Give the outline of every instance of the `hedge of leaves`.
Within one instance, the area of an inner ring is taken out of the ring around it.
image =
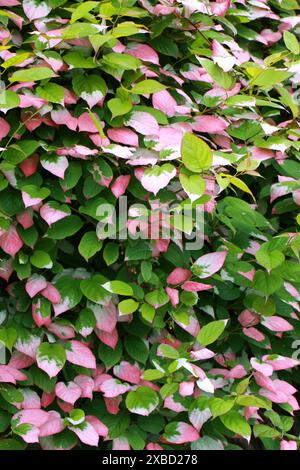
[[[0,450],[11,449],[149,449],[296,449],[299,444],[297,386],[300,382],[299,365],[300,268],[299,261],[300,150],[297,90],[300,79],[300,59],[297,35],[300,31],[299,6],[297,0],[215,0],[103,0],[99,1],[35,0],[0,0],[1,113],[0,212],[0,341]],[[100,208],[116,206],[126,195],[129,218],[118,225],[119,232],[129,229],[126,237],[113,236],[113,215]],[[187,241],[195,231],[204,231],[203,245],[188,247]],[[148,235],[151,220],[158,220],[159,237]],[[184,225],[177,222],[187,207],[192,207]],[[172,204],[174,210],[162,212]]]

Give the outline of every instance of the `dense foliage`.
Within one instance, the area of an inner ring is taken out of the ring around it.
[[[297,35],[300,31],[299,6],[297,0],[159,0],[104,0],[98,1],[38,0],[0,0],[0,55],[1,59],[0,120],[1,155],[0,168],[0,341],[0,450],[11,449],[128,449],[296,449],[299,442],[297,387],[299,383],[300,247],[300,150],[297,89],[300,78],[300,59]]]

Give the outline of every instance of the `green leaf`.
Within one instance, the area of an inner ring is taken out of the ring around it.
[[[147,387],[139,387],[134,391],[129,392],[127,396],[125,401],[127,409],[132,413],[144,416],[148,416],[157,407],[159,403],[159,399],[155,391]]]
[[[108,299],[112,296],[101,286],[102,282],[96,277],[98,276],[93,276],[92,278],[83,280],[80,283],[80,288],[84,296],[89,300],[96,303],[101,302],[101,303],[105,301],[105,299]]]
[[[159,414],[153,414],[150,421],[146,416],[139,416],[137,419],[138,426],[144,431],[147,432],[154,434],[159,434],[162,430],[164,428],[165,422],[164,417]]]
[[[157,51],[164,55],[176,58],[180,55],[179,49],[175,41],[165,35],[162,35],[153,39],[152,38],[151,44],[155,49]]]
[[[22,403],[24,399],[24,397],[22,393],[16,388],[12,385],[10,384],[0,383],[0,393],[4,399],[8,402],[12,404],[17,403]]]
[[[271,299],[266,300],[264,297],[260,297],[256,296],[253,300],[253,302],[251,308],[252,308],[254,312],[256,312],[265,316],[272,316],[276,311],[276,306],[273,300]]]
[[[212,413],[214,419],[215,417],[221,416],[227,413],[231,410],[234,405],[234,400],[224,400],[220,398],[214,398],[209,402],[209,407]]]
[[[219,321],[214,321],[202,327],[199,334],[198,333],[197,340],[202,346],[206,346],[216,341],[221,335],[225,329],[227,322],[227,320],[217,320]]]
[[[77,6],[73,12],[72,14],[70,23],[72,24],[73,23],[79,19],[83,18],[88,13],[97,6],[99,5],[99,2],[93,1],[85,1]]]
[[[181,151],[182,161],[185,167],[189,170],[195,173],[200,173],[210,168],[212,164],[212,152],[208,145],[201,139],[191,133],[186,133],[184,134],[181,145]]]
[[[83,221],[78,216],[72,215],[54,223],[49,229],[47,233],[47,237],[51,239],[58,240],[62,240],[73,235],[78,232],[83,225]]]
[[[31,375],[34,385],[35,385],[43,391],[47,393],[51,393],[54,389],[57,379],[56,377],[51,378],[42,370],[35,366],[32,366],[30,370]]]
[[[78,52],[70,52],[66,54],[65,54],[63,58],[65,62],[73,68],[91,69],[96,68],[98,64],[97,63],[92,57],[85,57],[81,54]]]
[[[149,352],[148,349],[147,345],[144,340],[134,336],[126,336],[124,340],[124,346],[126,351],[129,355],[129,356],[135,360],[144,364],[147,361]]]
[[[26,53],[18,53],[14,56],[4,61],[1,65],[4,69],[7,69],[12,66],[16,66],[16,65],[20,64],[27,59],[32,56],[32,53],[24,52]]]
[[[85,414],[83,410],[77,408],[73,409],[69,412],[69,417],[66,418],[67,421],[71,424],[76,426],[84,422],[85,418]]]
[[[290,282],[294,282],[299,283],[300,281],[300,264],[289,260],[282,263],[276,272],[279,275]]]
[[[147,322],[152,323],[153,320],[155,316],[155,312],[156,312],[154,307],[148,304],[145,303],[141,305],[140,311],[142,316]]]
[[[269,438],[273,439],[280,436],[281,433],[277,430],[276,429],[266,425],[260,424],[255,424],[253,427],[253,432],[255,437],[264,438]]]
[[[128,284],[122,281],[114,280],[115,281],[110,281],[105,283],[102,287],[112,293],[125,296],[131,296],[133,295],[133,291],[132,287]]]
[[[191,443],[191,450],[202,451],[219,451],[224,449],[223,443],[220,440],[214,439],[208,436],[201,436],[201,438]]]
[[[207,72],[216,83],[226,90],[230,89],[234,86],[235,82],[234,78],[228,73],[223,71],[219,66],[212,61],[208,59],[201,58],[200,61],[201,65],[204,67]]]
[[[145,300],[151,305],[155,308],[159,308],[159,307],[164,305],[169,302],[169,298],[164,289],[160,288],[146,294],[145,296]]]
[[[166,375],[162,371],[154,369],[148,369],[143,372],[143,379],[149,381],[154,381],[160,379]]]
[[[86,232],[81,239],[80,244],[79,242],[78,250],[82,257],[87,261],[91,258],[98,252],[101,250],[103,242],[97,238],[96,233],[92,231],[88,232]]]
[[[159,353],[164,357],[172,359],[177,359],[179,358],[179,354],[178,351],[171,346],[169,345],[161,344],[158,349],[159,349]]]
[[[255,254],[255,256],[259,264],[266,268],[269,271],[279,266],[284,262],[285,258],[285,257],[281,251],[277,250],[268,251],[262,247],[262,248],[258,250]]]
[[[7,326],[5,326],[0,328],[0,342],[4,344],[7,349],[11,352],[12,352],[12,348],[17,339],[17,332],[15,328]]]
[[[63,105],[64,99],[64,88],[61,86],[54,83],[49,82],[43,86],[40,86],[36,88],[37,95],[49,102],[53,103],[57,103]]]
[[[152,79],[148,79],[140,82],[136,84],[131,88],[130,92],[136,94],[150,94],[158,92],[166,88],[164,85]]]
[[[48,253],[45,252],[40,250],[35,250],[31,256],[30,259],[31,264],[36,267],[42,269],[51,269],[53,265],[53,264],[52,260]]]
[[[246,392],[249,386],[250,380],[249,376],[248,378],[247,376],[246,378],[239,382],[236,387],[236,392],[238,395],[242,394]]]
[[[114,349],[113,349],[101,342],[99,343],[98,354],[99,359],[104,363],[107,369],[108,369],[119,363],[122,357],[123,350],[121,341],[119,341]]]
[[[180,172],[179,178],[182,186],[184,190],[187,194],[191,200],[192,202],[200,198],[200,196],[204,194],[205,190],[205,182],[203,178],[198,174],[191,174],[186,170],[183,168]]]
[[[170,396],[171,396],[178,391],[179,385],[178,383],[166,383],[166,384],[162,386],[160,390],[160,394],[163,400],[167,397]]]
[[[53,77],[55,75],[51,68],[45,67],[33,67],[29,69],[20,70],[13,73],[9,79],[10,83],[18,82],[37,81]]]
[[[65,450],[72,449],[78,443],[77,438],[75,434],[67,429],[66,429],[61,432],[57,434],[47,437],[41,437],[40,440],[42,445],[47,446],[45,445],[50,445],[53,449],[58,451],[61,450]]]
[[[81,73],[76,75],[75,75],[72,81],[73,89],[77,96],[89,102],[89,97],[91,98],[96,96],[99,101],[106,95],[107,91],[107,86],[104,80],[100,76],[95,74],[87,75]]]
[[[69,309],[74,308],[80,301],[82,297],[82,294],[79,288],[79,281],[69,276],[66,275],[61,277],[55,282],[55,286],[58,290],[60,294],[62,299],[62,303],[66,303]]]
[[[132,107],[132,103],[130,99],[126,100],[126,101],[119,98],[113,98],[108,101],[107,105],[112,114],[113,119],[114,118],[118,116],[121,116],[131,111]]]
[[[17,93],[14,92],[9,90],[5,90],[0,92],[0,102],[1,108],[6,109],[10,109],[18,107],[20,103],[20,99]]]
[[[298,114],[298,105],[296,101],[296,95],[295,97],[291,94],[289,92],[283,85],[279,85],[275,86],[275,88],[278,92],[280,95],[280,100],[282,104],[290,109],[294,118],[297,118]]]
[[[135,451],[144,449],[146,444],[145,441],[141,435],[139,428],[136,426],[131,426],[126,432],[125,436],[128,440],[130,447]]]
[[[124,23],[119,23],[112,31],[112,36],[116,38],[122,37],[126,37],[137,34],[141,32],[141,27],[132,22],[122,22]],[[121,10],[122,12],[122,7]]]
[[[142,64],[140,60],[131,55],[122,53],[123,54],[113,53],[115,52],[107,54],[106,54],[102,60],[104,64],[112,65],[115,66],[124,71],[127,70],[137,70]]]
[[[47,188],[41,188],[34,185],[26,185],[21,187],[22,192],[25,192],[32,198],[44,199],[48,197],[51,193],[51,191]]]
[[[20,451],[25,450],[26,446],[26,444],[23,440],[21,441],[15,439],[9,438],[5,439],[0,439],[0,451]]]
[[[57,343],[45,343],[47,342],[41,344],[37,349],[37,353],[36,357],[37,359],[38,367],[45,371],[49,376],[50,378],[57,375],[57,369],[62,369],[66,361],[66,352],[64,348],[61,344]],[[54,370],[51,369],[54,368]]]
[[[281,82],[289,78],[292,74],[284,70],[274,69],[276,68],[271,68],[261,69],[257,67],[247,67],[246,70],[252,78],[249,85],[254,86],[272,88],[272,86],[276,85]]]
[[[266,296],[272,295],[275,292],[282,286],[283,282],[283,280],[277,274],[269,273],[269,274],[261,270],[258,270],[255,274],[253,281],[253,288],[260,292],[261,292]]]
[[[246,184],[240,179],[236,177],[230,177],[229,182],[230,180],[230,184],[232,184],[243,191],[251,195],[254,201],[255,201],[255,198],[252,192]]]
[[[251,436],[251,428],[248,423],[246,419],[240,414],[236,411],[232,410],[226,414],[220,417],[220,418],[222,422],[227,428],[233,432],[245,437]]]
[[[300,53],[300,48],[299,43],[295,35],[289,31],[284,31],[283,36],[284,42],[288,50],[297,55],[298,54]]]
[[[63,30],[62,35],[62,39],[74,39],[87,37],[98,33],[98,29],[93,25],[89,23],[79,22],[81,23],[75,23],[68,26]]]
[[[106,33],[108,34],[96,34],[92,36],[90,36],[89,40],[92,45],[92,46],[94,50],[96,54],[102,46],[108,42],[110,46],[117,43],[117,42],[110,33]]]
[[[236,402],[238,405],[246,407],[254,407],[261,408],[270,409],[272,408],[272,404],[268,400],[258,397],[251,395],[243,395],[245,396],[241,396],[237,397]]]
[[[114,263],[116,262],[119,257],[119,247],[116,243],[112,242],[108,242],[105,246],[103,252],[103,256],[105,263],[109,266]]]
[[[122,300],[118,305],[118,308],[120,315],[127,315],[133,313],[138,309],[139,303],[132,299]]]
[[[76,320],[75,325],[76,330],[83,336],[85,337],[90,334],[91,334],[94,329],[96,325],[96,319],[94,314],[91,309],[87,308],[81,310],[79,316]]]

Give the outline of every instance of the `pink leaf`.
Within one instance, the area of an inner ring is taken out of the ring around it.
[[[39,2],[34,1],[36,0],[23,0],[23,8],[24,12],[29,20],[32,21],[39,18],[46,17],[51,10],[51,8],[45,1]]]
[[[281,332],[292,331],[294,328],[289,322],[282,318],[278,316],[272,316],[268,317],[264,317],[261,323],[267,328],[272,331],[279,332]]]
[[[168,284],[175,285],[180,284],[186,281],[190,278],[192,274],[190,270],[182,268],[175,268],[169,275],[166,280]]]
[[[198,320],[195,314],[194,313],[190,313],[189,312],[187,321],[180,321],[176,318],[175,317],[175,322],[182,328],[190,334],[195,337],[197,336],[200,331],[200,325]]]
[[[42,276],[37,274],[33,274],[27,281],[25,287],[25,289],[27,293],[31,298],[35,297],[35,295],[47,287],[47,283],[46,279]]]
[[[62,400],[73,405],[80,398],[81,394],[81,388],[73,382],[71,381],[66,384],[62,382],[58,382],[55,387],[55,392],[57,397],[58,397]]]
[[[202,116],[198,116],[195,118],[195,122],[192,124],[193,130],[203,133],[211,133],[215,134],[222,133],[228,126],[228,124],[224,119],[217,116],[208,115],[204,115]]]
[[[153,107],[161,111],[169,117],[173,117],[176,113],[176,110],[177,104],[175,100],[170,93],[166,90],[162,90],[162,91],[157,92],[152,95],[152,101]]]
[[[212,285],[200,283],[192,281],[187,281],[182,284],[181,288],[186,291],[191,292],[196,292],[208,290],[214,287]]]
[[[117,321],[117,310],[114,304],[111,302],[107,305],[103,306],[97,305],[93,305],[92,309],[94,314],[96,318],[97,324],[96,323],[97,328],[103,331],[108,333],[112,333],[115,328]]]
[[[192,426],[184,422],[177,422],[176,425],[176,431],[173,435],[169,435],[165,437],[165,441],[170,443],[177,444],[183,444],[196,441],[200,438],[198,431]]]
[[[126,50],[126,53],[138,58],[143,61],[152,63],[156,65],[159,65],[159,58],[157,54],[153,48],[146,44],[130,43],[132,44],[128,43],[130,44]]]
[[[295,441],[290,441],[282,439],[280,443],[280,450],[285,451],[297,451],[297,442]]]
[[[45,288],[41,291],[41,295],[50,301],[51,303],[56,304],[61,303],[61,297],[59,292],[51,283],[47,282],[47,284]]]
[[[116,379],[111,378],[103,382],[99,387],[100,391],[104,394],[104,397],[113,398],[117,397],[125,393],[129,390],[130,390],[130,386],[127,384],[123,384]]]
[[[28,177],[35,173],[39,164],[39,156],[36,154],[28,158],[19,164],[19,166],[26,177]]]
[[[93,354],[87,345],[76,340],[71,340],[68,344],[66,350],[67,360],[72,363],[78,365],[91,369],[96,369],[96,362],[95,358]]]
[[[110,139],[115,142],[129,146],[138,147],[139,143],[138,136],[135,132],[129,129],[123,127],[121,128],[113,128],[108,130],[107,134],[109,138]]]
[[[126,123],[126,125],[131,127],[137,132],[143,135],[148,136],[148,135],[155,136],[159,136],[159,126],[155,118],[151,114],[146,112],[137,111],[132,114],[130,118]]]
[[[255,328],[254,327],[250,327],[248,328],[243,328],[243,333],[248,337],[255,340],[256,341],[261,342],[265,340],[265,335]]]
[[[278,355],[277,357],[269,356],[267,355],[262,357],[262,360],[266,362],[272,366],[274,371],[283,370],[289,369],[294,367],[300,365],[300,361],[292,358],[281,356]]]
[[[114,375],[121,380],[124,381],[134,384],[138,384],[140,381],[141,376],[141,372],[139,368],[137,366],[133,365],[126,361],[122,361],[119,365],[115,366],[113,370]]]
[[[115,180],[111,187],[111,190],[113,194],[117,199],[125,193],[128,185],[130,181],[130,175],[121,175]]]
[[[12,420],[17,421],[18,425],[23,424],[31,424],[31,425],[39,427],[46,423],[48,419],[48,412],[40,409],[27,409],[16,413],[12,418]]]
[[[251,364],[253,368],[259,372],[260,372],[266,376],[271,376],[273,373],[273,369],[270,365],[263,362],[257,361],[259,360],[255,358],[251,358],[250,361]]]
[[[111,332],[109,332],[103,331],[97,328],[96,327],[95,332],[100,341],[108,346],[112,349],[116,349],[115,348],[118,342],[118,332],[116,328]]]
[[[74,378],[74,382],[81,388],[81,397],[84,398],[89,398],[91,399],[93,397],[94,381],[92,378],[86,375],[80,374]]]
[[[58,416],[51,415],[46,423],[45,423],[40,427],[39,432],[39,438],[43,437],[50,436],[57,434],[63,431],[65,427],[63,421],[63,419],[59,416],[58,412],[57,414]],[[54,411],[52,412],[48,412],[51,413],[55,413]]]
[[[71,130],[76,131],[78,125],[78,121],[77,118],[74,118],[67,109],[62,109],[58,110],[53,110],[51,113],[51,117],[54,122],[59,125],[65,125]]]
[[[100,421],[97,417],[91,415],[87,415],[86,417],[86,421],[92,425],[99,436],[106,438],[108,436],[109,430],[105,424]]]
[[[69,213],[56,209],[53,207],[51,207],[51,203],[46,203],[41,207],[40,212],[40,216],[46,221],[48,225],[51,225],[56,222],[68,216],[70,214]]]
[[[0,119],[0,141],[4,138],[6,137],[10,130],[10,126],[8,122],[5,119],[1,118]]]
[[[42,158],[41,163],[42,167],[54,175],[60,178],[64,178],[64,176],[65,172],[69,165],[68,159],[64,156],[60,156],[62,157],[56,157],[51,161],[52,160],[43,159]]]
[[[99,132],[97,128],[94,123],[94,122],[89,114],[90,113],[84,112],[86,113],[81,114],[79,118],[78,119],[78,123],[79,131],[85,131],[91,133],[97,133]]]
[[[0,246],[3,251],[8,254],[14,257],[20,250],[23,246],[23,242],[20,237],[15,227],[16,226],[11,225],[7,231],[2,235],[0,237]]]
[[[206,278],[211,276],[221,269],[225,261],[227,255],[227,251],[221,251],[219,252],[209,253],[199,258],[194,264],[195,272],[197,268],[197,276],[201,278]]]
[[[212,49],[213,53],[212,57],[215,64],[216,64],[226,72],[230,71],[232,69],[236,62],[236,58],[229,53],[218,41],[214,40],[212,42]]]
[[[179,294],[178,290],[173,288],[168,287],[166,288],[165,289],[167,294],[173,307],[175,307],[178,305],[179,301]]]

